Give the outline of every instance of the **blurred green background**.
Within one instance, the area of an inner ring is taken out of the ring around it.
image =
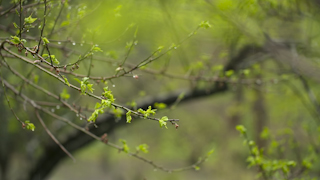
[[[317,69],[319,64],[319,1],[290,0],[213,0],[172,0],[128,0],[74,1],[70,0],[63,10],[54,33],[50,39],[53,48],[63,46],[70,50],[56,49],[51,50],[63,64],[76,61],[79,55],[87,51],[94,45],[98,45],[103,51],[94,54],[91,75],[98,77],[114,75],[117,69],[126,56],[131,42],[137,43],[131,51],[125,64],[129,66],[136,65],[156,51],[159,46],[170,47],[173,43],[179,45],[177,49],[131,74],[107,82],[114,95],[117,103],[122,105],[156,96],[169,94],[177,91],[185,92],[191,89],[208,89],[218,84],[212,81],[188,80],[187,77],[203,77],[208,78],[225,76],[223,68],[246,47],[267,47],[268,40],[282,43],[295,53],[314,63]],[[319,137],[319,113],[317,106],[319,91],[318,77],[306,76],[307,88],[298,77],[304,75],[292,73],[290,64],[280,64],[273,56],[258,53],[273,54],[263,50],[244,60],[246,66],[228,77],[232,80],[240,78],[253,80],[252,84],[228,83],[228,91],[179,103],[177,107],[158,110],[156,117],[166,116],[179,119],[179,128],[169,125],[167,129],[159,127],[158,123],[146,120],[133,121],[114,130],[108,137],[110,141],[121,145],[118,139],[125,139],[132,150],[138,145],[145,143],[149,145],[149,153],[143,156],[167,168],[177,168],[191,165],[213,148],[215,152],[201,165],[199,170],[191,170],[174,173],[166,173],[154,168],[150,165],[110,148],[99,142],[95,142],[74,153],[77,163],[65,158],[52,173],[48,180],[80,179],[162,179],[221,179],[225,180],[257,178],[259,171],[257,167],[248,167],[247,157],[251,154],[235,126],[241,124],[247,128],[248,138],[255,141],[264,152],[266,157],[275,161],[290,160],[297,162],[296,170],[303,169],[303,173],[296,177],[286,176],[286,179],[317,178],[320,167],[318,159]],[[41,149],[41,142],[50,141],[38,124],[36,134],[29,134],[24,138],[26,146],[18,147],[12,161],[12,177],[17,169],[28,166],[28,158],[23,157],[28,146],[32,146],[30,139],[39,142],[37,148]],[[80,96],[75,90],[67,89],[71,96],[69,102],[93,109],[96,101],[87,97]],[[61,83],[53,86],[48,75],[38,75],[37,83],[57,94],[61,93],[65,87]],[[48,117],[48,126],[55,130],[58,138],[64,140],[73,130],[53,121]],[[79,118],[66,110],[52,106],[51,110],[71,119],[78,124],[82,124]],[[59,12],[61,6],[51,6],[47,33],[54,25],[53,21]],[[8,125],[20,138],[25,134],[18,128],[19,124],[11,118]],[[83,61],[76,73],[86,74],[90,65],[89,61]],[[202,21],[208,21],[212,27],[197,29]],[[10,62],[13,67],[26,68],[25,74],[30,70],[17,62]],[[97,95],[102,91],[102,82],[95,83]],[[25,113],[20,111],[21,116],[31,119],[33,111]],[[37,37],[39,29],[31,29],[28,35]],[[35,94],[38,100],[44,99],[50,101],[45,95]],[[33,10],[35,16],[41,16],[43,9]],[[68,76],[70,83],[78,85],[72,76]],[[7,79],[16,82],[16,77],[5,75]],[[26,94],[33,94],[32,88],[26,88]],[[1,32],[1,36],[8,36],[9,32]],[[41,154],[42,150],[37,150],[33,155]],[[244,69],[249,70],[246,76],[242,73]],[[316,102],[312,101],[310,93],[315,97]],[[20,164],[21,159],[26,160],[25,164]],[[12,22],[7,18],[4,24]],[[37,71],[30,78],[37,77]],[[274,177],[282,177],[282,172]],[[262,85],[255,80],[263,81]],[[166,74],[175,76],[168,78]],[[140,78],[134,79],[135,74]]]

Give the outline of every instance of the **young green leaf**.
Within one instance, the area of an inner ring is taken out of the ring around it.
[[[31,24],[38,19],[36,18],[32,18],[31,15],[30,16],[24,19],[25,23]]]
[[[61,76],[63,77],[66,84],[70,87],[70,83],[69,83],[67,78],[63,75]]]
[[[107,97],[105,98],[109,99],[113,104],[115,100],[113,94],[112,95],[112,91],[109,90],[108,87],[104,87],[103,90],[104,88],[104,93],[103,91],[102,96]]]
[[[48,39],[46,37],[42,37],[43,45],[49,44],[50,43]]]
[[[207,156],[210,156],[213,152],[214,154],[214,149],[211,149],[208,153],[207,151]]]
[[[20,44],[21,42],[20,38],[16,36],[11,36],[12,39],[9,41],[12,42],[14,44]]]
[[[211,28],[211,26],[209,22],[207,21],[203,21],[198,25],[202,28],[206,28],[205,29]]]
[[[156,103],[158,102],[154,103],[154,107],[156,107],[158,109],[164,109],[168,106],[164,103]]]
[[[200,170],[200,167],[198,166],[194,166],[194,168],[196,171]]]
[[[75,80],[79,83],[81,84],[81,80],[77,79],[79,78],[74,78],[74,80]]]
[[[101,107],[101,105],[98,101],[95,106],[95,109],[97,109]]]
[[[136,147],[137,152],[138,151],[142,151],[144,153],[148,153],[149,151],[148,150],[149,146],[146,144],[140,144],[140,145]]]
[[[246,128],[242,125],[238,125],[236,126],[236,130],[238,130],[241,134],[245,134],[246,132]]]
[[[15,28],[19,28],[19,26],[14,22],[13,24]]]
[[[129,111],[126,113],[126,117],[127,123],[131,123],[132,118],[131,115],[131,111]]]
[[[61,98],[66,100],[70,98],[70,94],[68,93],[66,88],[64,88],[62,92],[61,91],[60,96]]]
[[[100,47],[96,46],[93,46],[91,50],[94,52],[103,52]]]
[[[29,123],[31,122],[28,120],[27,120],[23,123],[25,123],[27,129],[33,131],[35,130],[35,127],[33,123]]]
[[[94,88],[92,88],[93,84],[87,84],[87,87],[90,92],[93,93]]]
[[[228,77],[232,76],[234,74],[234,70],[229,70],[225,72],[225,75]]]
[[[159,121],[159,123],[160,127],[164,127],[163,126],[167,129],[168,129],[166,125],[167,125],[168,117],[167,116],[163,116]]]
[[[129,153],[129,146],[127,144],[125,140],[121,139],[118,141],[122,142],[123,146],[124,147],[122,147],[124,152],[127,153]]]
[[[50,56],[52,61],[56,64],[60,64],[60,63],[55,56],[56,55],[52,55]]]

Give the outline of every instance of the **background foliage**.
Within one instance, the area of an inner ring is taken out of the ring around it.
[[[61,179],[164,179],[317,179],[319,168],[319,120],[320,106],[318,100],[319,54],[317,50],[319,41],[319,1],[293,0],[264,0],[202,0],[96,1],[16,1],[1,1],[1,33],[1,79],[4,83],[1,90],[0,160],[2,179],[34,179],[38,178]],[[159,127],[159,123],[132,115],[131,123],[127,123],[126,109],[114,109],[109,105],[99,114],[96,103],[101,101],[84,94],[91,91],[99,98],[104,91],[107,101],[115,97],[115,103],[134,112],[142,106],[145,111],[149,105],[156,110],[157,121],[166,116],[180,121],[176,124],[166,123],[168,129]],[[131,156],[125,151],[135,152],[138,145],[139,155],[167,169],[172,169],[191,166],[189,170],[169,173]],[[94,139],[81,136],[82,132],[50,115],[50,112],[96,134],[99,140],[89,144]],[[49,129],[59,142],[75,156],[76,164],[68,157],[59,163],[66,155],[44,130]],[[42,108],[37,110],[22,95],[32,99]],[[58,98],[39,91],[32,83],[47,90]],[[93,111],[97,114],[96,127],[90,122]],[[205,162],[197,164],[199,157],[206,158],[208,153],[212,155]],[[47,59],[48,64],[40,60],[37,54]],[[38,67],[46,69],[56,76],[49,75]],[[118,150],[97,141],[113,144]],[[23,75],[25,79],[15,76],[15,71]],[[173,101],[163,104],[169,97],[174,97]],[[40,50],[33,49],[34,45],[40,45]],[[78,62],[65,68],[65,64]],[[142,66],[126,73],[137,65]],[[46,129],[41,123],[41,119],[46,123]],[[31,63],[22,62],[26,57]],[[25,47],[30,49],[25,56]],[[21,93],[14,93],[14,88]],[[108,85],[108,90],[102,89]]]

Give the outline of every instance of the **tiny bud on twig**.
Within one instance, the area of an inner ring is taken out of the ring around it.
[[[133,75],[134,80],[135,79],[138,79],[140,77],[137,75]]]
[[[179,126],[176,122],[175,124],[175,128],[178,129]]]

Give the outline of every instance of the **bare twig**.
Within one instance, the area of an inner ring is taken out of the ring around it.
[[[38,49],[37,47],[36,53],[38,53],[40,48],[40,46],[42,39],[43,33],[46,23],[46,18],[47,6],[47,2],[48,1],[44,0],[44,5],[45,7],[43,19],[43,23],[40,35],[38,45]]]
[[[26,101],[36,109],[36,114],[40,122],[43,121],[39,115],[37,111],[38,110],[40,110],[51,116],[68,124],[74,128],[82,132],[96,140],[101,142],[111,147],[124,152],[124,148],[105,140],[100,137],[97,136],[84,128],[81,127],[67,119],[57,115],[48,110],[43,108],[37,104],[31,99],[23,94],[19,94],[19,91],[17,90],[11,85],[6,81],[3,79],[1,79],[2,83],[14,93],[19,96]],[[155,168],[166,172],[177,172],[195,168],[199,165],[203,163],[208,157],[208,155],[204,157],[205,158],[199,160],[195,163],[193,165],[181,168],[172,169],[168,169],[156,164],[152,161],[145,158],[141,156],[136,153],[128,152],[127,154],[145,162],[151,165]],[[61,147],[59,148],[64,148],[59,142],[55,142]],[[54,137],[51,133],[49,134],[48,131],[47,132],[51,137],[51,138],[55,138]],[[48,130],[44,124],[41,124],[45,127],[44,128]],[[69,151],[63,151],[66,153]],[[72,154],[67,154],[70,155]]]
[[[11,51],[5,47],[4,46],[3,47],[4,43],[2,43],[2,47],[3,49],[12,55],[22,60],[27,63],[31,64],[35,66],[52,77],[53,77],[65,84],[65,83],[64,79],[42,67],[40,65],[34,64],[34,62],[30,60]],[[134,115],[135,115],[139,117],[145,118],[143,114],[140,113],[130,109],[126,107],[115,103],[111,103],[114,107],[122,109],[126,111],[126,112],[131,111],[133,116]],[[103,98],[92,93],[86,92],[85,91],[86,95],[87,95],[101,101]],[[44,61],[45,61],[43,57],[38,54],[27,48],[25,49],[27,50],[31,53]],[[78,87],[72,84],[71,83],[69,87],[70,87],[80,92],[81,92],[81,88]],[[157,121],[160,121],[160,118],[146,117],[146,119]],[[170,122],[179,121],[179,119],[169,119],[166,121]],[[8,41],[4,41],[8,43],[10,42]]]
[[[37,109],[36,108],[35,112],[38,119],[43,127],[47,133],[56,144],[75,162],[76,161],[75,159],[69,151],[60,143],[50,131],[47,127],[46,125],[42,119]]]

